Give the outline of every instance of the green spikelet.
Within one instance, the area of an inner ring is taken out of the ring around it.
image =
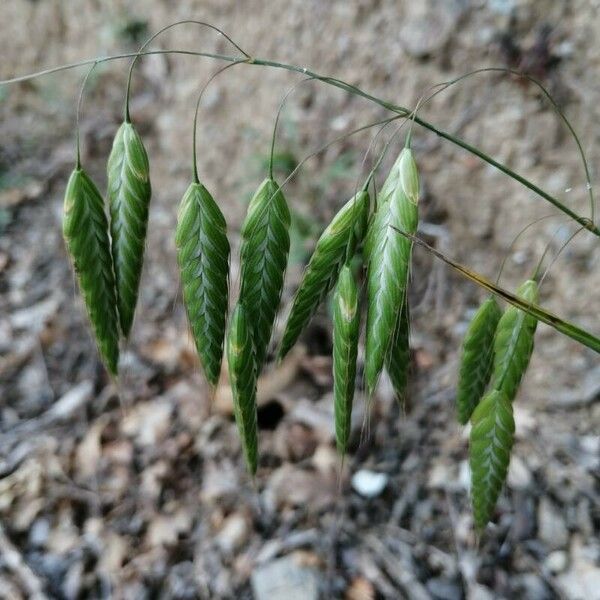
[[[201,183],[191,183],[183,198],[180,205],[175,239],[184,301],[196,348],[206,377],[211,385],[216,385],[220,374],[228,303],[228,280],[230,248],[226,233],[226,224],[224,216],[208,191]]]
[[[386,358],[386,369],[390,378],[397,399],[402,406],[405,398],[408,381],[410,362],[410,349],[409,345],[410,319],[408,301],[405,293],[402,303],[402,308],[398,316],[394,331],[390,349]]]
[[[351,430],[351,416],[355,385],[360,316],[358,305],[358,290],[353,275],[349,266],[345,265],[341,269],[334,299],[333,326],[333,368],[334,390],[334,407],[336,442],[339,453],[345,455]]]
[[[388,201],[398,184],[400,163],[401,161],[402,151],[398,156],[380,190],[376,198],[378,207]]]
[[[492,516],[499,494],[506,479],[514,437],[515,427],[511,402],[501,391],[493,390],[485,396],[475,409],[471,418],[472,427],[470,437],[471,493],[475,524],[479,530],[483,529]]]
[[[456,398],[458,420],[463,425],[467,423],[484,393],[492,372],[494,356],[493,348],[495,331],[502,313],[494,297],[489,297],[479,308],[474,315],[470,323],[464,338],[459,373]]]
[[[527,369],[534,348],[534,336],[537,325],[536,318],[515,307],[511,306],[504,313],[500,319],[496,331],[494,345],[494,367],[492,380],[494,389],[501,390],[512,403],[516,395],[523,376]],[[532,280],[527,280],[517,289],[517,296],[528,302],[537,304],[539,300],[539,292],[537,283]]]
[[[278,354],[280,359],[289,352],[325,297],[335,285],[341,267],[345,259],[350,239],[353,235],[354,246],[361,241],[357,238],[361,235],[360,226],[366,215],[369,205],[368,192],[362,191],[346,203],[335,216],[319,238],[314,251],[305,270],[302,281],[296,293],[287,322]]]
[[[365,251],[368,261],[368,277],[367,290],[368,304],[365,371],[367,387],[369,395],[373,393],[391,345],[399,308],[405,293],[408,279],[412,242],[395,230],[405,231],[411,234],[416,234],[418,222],[418,204],[410,199],[418,198],[418,184],[415,190],[413,175],[408,176],[400,173],[400,168],[411,169],[416,168],[409,149],[405,147],[395,166],[399,171],[395,180],[395,187],[389,196],[389,200],[379,203],[378,209],[371,221],[365,245]]]
[[[245,220],[242,227],[241,262],[241,278],[240,301],[244,305],[252,332],[256,356],[257,374],[261,371],[265,361],[273,327],[282,291],[290,244],[289,232],[290,222],[290,213],[284,196],[276,182],[267,178],[261,185],[250,202]]]
[[[251,333],[245,310],[239,303],[234,310],[229,329],[227,345],[227,353],[230,383],[233,395],[235,417],[241,440],[244,454],[249,471],[252,475],[256,474],[258,457],[257,409],[256,398],[256,387],[257,377]]]
[[[131,122],[124,122],[117,131],[107,165],[108,183],[108,196],[111,219],[112,253],[117,290],[118,308],[121,330],[124,336],[128,337],[133,321],[143,263],[151,190],[148,158],[140,137]]]
[[[89,176],[80,168],[76,168],[71,174],[67,187],[64,200],[63,233],[73,264],[102,359],[111,374],[117,375],[119,354],[119,336],[115,285],[108,233],[108,224],[104,209],[104,204],[101,194]]]

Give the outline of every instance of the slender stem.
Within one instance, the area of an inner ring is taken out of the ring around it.
[[[78,171],[81,167],[80,142],[80,119],[81,109],[84,92],[87,82],[89,78],[96,66],[98,62],[94,62],[91,67],[88,71],[83,80],[80,91],[77,104],[76,121],[76,168]]]
[[[539,284],[540,288],[549,272],[552,267],[559,258],[562,253],[570,243],[570,242],[584,229],[580,227],[570,236],[560,248],[547,267],[543,273],[540,278]]]
[[[547,311],[537,304],[530,303],[492,282],[488,280],[482,275],[455,261],[429,245],[422,239],[407,232],[392,226],[395,231],[409,239],[426,250],[478,285],[557,330],[561,333],[586,346],[600,354],[600,338],[561,318]]]
[[[164,50],[148,50],[140,53],[139,51],[102,56],[69,63],[58,66],[3,80],[0,80],[0,86],[24,82],[40,77],[74,69],[96,63],[101,63],[130,58],[138,56],[144,56],[166,54],[178,54],[216,59],[231,62],[238,59],[236,57],[220,54],[196,51],[175,49],[166,49]]]
[[[415,115],[414,122],[473,154],[502,172],[543,198],[596,236],[600,237],[600,227],[596,226],[592,220],[578,214],[569,208],[556,198],[533,183],[479,149],[458,137],[443,130],[431,123]],[[401,116],[407,116],[413,113],[409,109],[389,102],[374,96],[353,85],[338,79],[321,75],[304,67],[263,59],[252,58],[247,60],[247,64],[271,67],[303,74],[363,98]],[[178,54],[199,56],[232,62],[239,61],[238,57],[202,52],[179,50],[159,50],[140,53],[129,53],[86,60],[41,71],[31,74],[6,80],[0,81],[0,85],[24,81],[32,78],[86,65],[124,58],[153,54]]]
[[[536,86],[543,94],[552,106],[570,132],[571,136],[575,142],[579,152],[585,174],[586,182],[590,204],[590,218],[593,223],[595,220],[595,203],[589,167],[586,155],[579,138],[572,125],[561,108],[543,84],[535,78],[525,73],[510,68],[500,67],[487,67],[474,70],[447,82],[434,86],[440,88],[428,98],[431,99],[451,86],[473,76],[488,73],[499,73],[512,75],[521,78],[525,79]]]
[[[241,63],[245,62],[249,59],[242,59],[232,62],[222,67],[212,74],[202,88],[198,96],[195,108],[193,124],[193,149],[192,147],[193,172],[194,182],[199,184],[199,179],[197,165],[197,123],[200,103],[204,93],[212,81],[219,75],[228,69]]]
[[[508,259],[511,253],[519,239],[532,227],[545,220],[558,217],[556,214],[548,214],[538,218],[524,226],[516,235],[512,240],[510,244],[505,253],[499,269],[498,274],[496,278],[496,284],[499,284],[502,275]]]
[[[273,180],[273,174],[274,152],[277,130],[281,114],[284,106],[288,98],[295,90],[299,86],[308,81],[311,81],[315,78],[309,77],[302,80],[293,85],[286,93],[282,99],[278,108],[272,134],[269,163],[269,178]]]
[[[589,218],[579,215],[565,205],[559,200],[522,176],[469,143],[439,128],[433,124],[415,115],[414,122],[431,131],[440,137],[449,141],[473,154],[517,181],[549,202],[576,221],[583,227],[600,237],[600,230]],[[341,80],[320,75],[305,68],[269,60],[254,58],[250,64],[274,67],[301,73],[364,98],[402,116],[407,116],[413,112],[408,109],[383,100],[365,92],[359,88]]]
[[[227,35],[227,34],[217,27],[206,22],[195,20],[186,19],[172,23],[160,29],[146,40],[140,48],[138,52],[133,59],[131,63],[128,75],[126,91],[125,110],[125,121],[130,123],[130,112],[129,107],[131,83],[134,66],[139,58],[150,43],[157,37],[168,30],[174,27],[185,24],[193,24],[209,28],[223,36],[238,50],[249,60],[250,56]]]

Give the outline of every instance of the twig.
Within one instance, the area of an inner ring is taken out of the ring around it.
[[[5,564],[14,574],[17,578],[20,585],[30,600],[45,600],[49,597],[44,593],[44,585],[42,581],[34,572],[25,561],[22,555],[7,536],[0,522],[0,555]]]

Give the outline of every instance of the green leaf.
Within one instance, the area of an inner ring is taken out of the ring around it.
[[[108,183],[108,196],[111,218],[112,253],[117,287],[118,311],[123,335],[128,338],[133,322],[143,264],[151,189],[148,158],[140,137],[131,123],[125,121],[117,131],[107,165]]]
[[[345,259],[350,237],[354,234],[356,226],[363,218],[369,206],[369,197],[366,192],[361,191],[341,208],[324,231],[317,242],[315,249],[304,272],[303,278],[294,298],[290,314],[287,321],[278,355],[280,360],[286,355],[296,342],[301,333],[313,317],[319,306],[331,289],[335,286],[340,269]]]
[[[492,516],[500,492],[506,478],[514,439],[515,426],[511,401],[500,391],[494,390],[485,396],[476,408],[471,418],[470,448],[471,492],[475,524],[478,529],[483,529]]]
[[[466,424],[470,418],[473,411],[481,399],[491,376],[494,358],[494,338],[497,326],[502,313],[494,297],[489,297],[479,308],[475,313],[466,332],[463,342],[456,397],[458,419],[461,424]]]
[[[228,280],[230,247],[227,239],[225,218],[207,189],[201,183],[191,183],[183,198],[180,205],[175,239],[184,301],[196,348],[207,379],[211,385],[215,386],[220,376],[228,301]]]
[[[493,387],[504,392],[507,398],[512,402],[515,398],[522,378],[527,369],[534,348],[534,336],[537,325],[536,318],[517,308],[511,306],[505,312],[500,319],[496,330],[494,346],[494,360]],[[537,283],[532,280],[527,280],[517,289],[517,296],[532,304],[538,302],[539,292]]]
[[[290,213],[284,196],[276,182],[267,178],[261,185],[250,202],[245,220],[242,227],[241,262],[241,278],[240,301],[244,305],[250,325],[256,354],[257,374],[261,371],[265,361],[274,323],[281,297],[290,244],[289,232],[290,222]]]
[[[104,210],[104,201],[96,186],[90,178],[81,168],[73,170],[67,185],[64,202],[63,233],[73,264],[99,350],[105,365],[111,374],[116,375],[118,370],[119,348],[119,336],[115,285],[108,234],[108,224]]]
[[[341,269],[334,299],[333,330],[333,363],[335,427],[337,448],[341,455],[345,455],[351,430],[351,416],[355,387],[360,315],[358,304],[358,290],[350,267],[346,265]]]
[[[253,476],[256,472],[258,461],[258,437],[256,391],[257,374],[251,330],[246,311],[242,304],[238,303],[232,315],[228,336],[227,351],[230,384],[233,396],[235,418],[242,444],[243,451],[249,471]]]

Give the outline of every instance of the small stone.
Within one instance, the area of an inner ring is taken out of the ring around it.
[[[381,494],[387,485],[388,481],[388,476],[383,473],[379,473],[365,469],[361,469],[355,473],[352,478],[352,486],[355,491],[362,496],[368,498],[374,498]]]
[[[461,588],[456,582],[441,577],[439,578],[432,578],[426,582],[426,587],[434,600],[462,600],[463,596]]]
[[[454,477],[450,466],[442,462],[438,462],[433,465],[429,472],[427,483],[427,487],[431,489],[446,489],[449,483]]]
[[[600,588],[600,568],[597,564],[598,557],[597,552],[592,550],[589,546],[584,546],[580,536],[574,536],[571,548],[571,565],[569,570],[557,577],[557,581],[564,598],[568,600],[597,599]]]
[[[490,590],[486,587],[482,585],[475,582],[469,588],[469,600],[494,600],[494,596]]]
[[[40,547],[45,546],[47,540],[49,535],[50,528],[50,524],[48,520],[43,518],[39,518],[34,521],[31,527],[29,533],[29,542],[32,546],[36,547]]]
[[[400,40],[406,52],[411,56],[422,57],[433,55],[438,52],[446,45],[454,31],[457,23],[463,12],[463,3],[458,0],[424,0],[420,2],[406,3],[402,26],[399,33]]]
[[[568,562],[568,557],[566,552],[562,551],[554,551],[548,555],[544,562],[544,564],[549,571],[553,574],[557,574],[562,572],[566,569]]]
[[[374,600],[376,597],[376,591],[372,583],[364,577],[356,577],[350,584],[345,593],[345,600]]]
[[[241,513],[234,513],[226,518],[220,531],[216,539],[218,545],[225,554],[231,554],[237,550],[247,541],[249,533],[248,521]]]
[[[548,587],[542,578],[533,573],[527,573],[515,578],[515,586],[517,594],[513,597],[525,598],[532,600],[550,600],[552,596]]]
[[[274,561],[258,568],[252,573],[251,582],[255,600],[318,600],[319,594],[319,582],[318,573],[314,568],[301,564],[299,560],[293,556],[289,556]]]
[[[567,545],[569,538],[568,530],[563,517],[561,513],[558,509],[551,501],[546,498],[541,498],[538,509],[538,536],[541,541],[545,543],[548,548],[552,550],[563,548]]]
[[[262,495],[266,506],[271,510],[280,510],[284,507],[301,507],[305,510],[312,511],[319,511],[331,505],[335,498],[336,488],[335,479],[313,470],[302,469],[288,464],[284,464],[272,473]]]
[[[122,429],[125,434],[135,438],[137,442],[140,446],[153,447],[157,446],[166,436],[171,425],[171,415],[173,408],[170,402],[160,398],[150,402],[141,404],[136,406],[125,418],[122,423]]]
[[[532,475],[528,468],[522,459],[515,455],[512,458],[510,462],[507,480],[509,487],[515,490],[523,490],[529,488],[532,482]]]

